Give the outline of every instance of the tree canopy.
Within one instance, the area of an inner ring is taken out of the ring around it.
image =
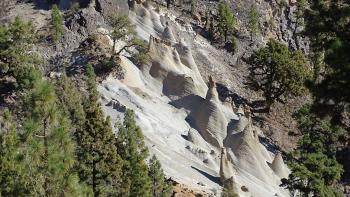
[[[229,33],[233,33],[235,22],[235,18],[231,9],[228,3],[224,0],[221,0],[218,6],[218,22],[217,26],[221,37],[224,38],[225,43],[229,34]]]
[[[345,132],[341,127],[332,125],[329,117],[327,118],[319,119],[311,110],[310,105],[306,105],[298,111],[295,115],[299,128],[303,135],[301,139],[299,140],[297,149],[292,154],[293,159],[288,162],[291,170],[291,173],[288,178],[282,180],[282,185],[292,191],[299,191],[303,196],[307,196],[311,195],[315,196],[326,197],[334,196],[335,197],[342,196],[339,191],[335,186],[335,185],[340,179],[343,172],[342,166],[337,161],[335,157],[336,147],[338,147],[342,137],[344,136]]]
[[[5,104],[5,110],[1,110],[0,123],[0,196],[70,196],[126,196],[152,196],[151,189],[151,184],[163,187],[162,196],[165,192],[164,174],[160,168],[160,163],[153,160],[149,168],[146,161],[148,151],[143,138],[142,131],[137,126],[132,112],[128,110],[126,114],[120,137],[115,134],[112,130],[110,118],[106,118],[98,101],[99,97],[93,68],[90,64],[86,68],[86,92],[83,93],[77,89],[76,84],[63,73],[54,77],[45,77],[40,66],[42,62],[36,55],[32,48],[36,43],[33,29],[30,23],[24,23],[17,17],[16,20],[6,26],[0,25],[0,62],[1,70],[0,83],[1,87],[6,87],[10,83],[14,84],[12,92],[18,93],[16,105],[8,108]],[[153,183],[150,177],[156,177]],[[9,78],[16,80],[5,81]],[[124,141],[128,143],[119,144]]]
[[[310,71],[308,67],[308,61],[301,51],[290,51],[286,45],[274,40],[270,40],[267,44],[267,46],[260,49],[253,53],[248,60],[250,73],[248,77],[248,86],[254,90],[261,90],[266,100],[266,105],[269,109],[271,105],[275,100],[283,101],[281,96],[288,96],[288,94],[295,95],[299,95],[306,91],[304,84],[306,80],[310,77]]]

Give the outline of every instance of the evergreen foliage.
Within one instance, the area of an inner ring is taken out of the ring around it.
[[[64,32],[63,25],[63,17],[57,5],[56,4],[52,6],[51,15],[51,24],[53,28],[52,37],[52,38],[54,42],[58,42],[61,38]]]
[[[342,196],[335,186],[336,183],[340,180],[343,170],[341,165],[337,161],[335,157],[336,147],[339,146],[339,142],[344,134],[344,130],[337,126],[333,126],[330,121],[330,118],[321,119],[315,116],[310,110],[310,106],[305,106],[297,112],[295,116],[299,126],[299,128],[303,135],[298,144],[297,150],[292,153],[292,156],[296,159],[292,159],[289,163],[292,172],[287,179],[282,179],[282,185],[292,191],[298,191],[303,196],[308,196],[310,195],[323,197]]]
[[[233,33],[235,22],[235,18],[228,3],[226,1],[222,0],[223,1],[220,1],[218,8],[218,30],[220,34],[221,37],[224,38],[225,43],[227,39],[227,38],[230,33]]]
[[[314,97],[313,109],[317,115],[321,117],[328,116],[332,117],[332,123],[339,125],[347,129],[347,134],[348,146],[338,146],[339,151],[338,153],[342,152],[339,156],[345,170],[344,176],[345,180],[350,174],[350,166],[346,158],[349,158],[350,130],[348,122],[349,118],[343,115],[348,113],[346,107],[350,102],[350,91],[348,87],[350,87],[350,58],[349,54],[350,46],[350,34],[349,30],[350,20],[350,1],[330,1],[308,0],[309,9],[305,9],[305,34],[310,38],[311,42],[312,56],[314,60],[314,67],[315,67],[313,80],[308,86]]]
[[[169,186],[165,183],[163,171],[158,160],[152,157],[149,169],[146,163],[148,151],[144,143],[142,132],[135,122],[133,112],[129,110],[126,112],[124,123],[119,129],[118,141],[112,129],[109,117],[105,118],[98,100],[99,96],[97,90],[94,70],[90,64],[86,68],[87,78],[86,82],[88,93],[88,98],[83,97],[69,78],[64,74],[53,82],[43,77],[39,67],[42,62],[31,50],[36,40],[33,29],[30,23],[24,23],[17,17],[14,22],[6,26],[0,25],[0,61],[1,71],[0,76],[3,80],[12,76],[15,80],[15,86],[20,92],[19,97],[20,101],[13,112],[5,111],[0,117],[0,196],[68,196],[153,196],[152,190],[156,196],[168,196]],[[16,121],[12,118],[11,114],[16,114]],[[4,86],[2,80],[0,86]]]
[[[259,31],[259,14],[256,7],[255,3],[253,3],[250,8],[249,12],[248,21],[248,29],[251,35],[251,40],[253,40],[253,36],[257,34]]]
[[[152,196],[155,197],[170,197],[171,195],[171,189],[170,185],[166,182],[164,173],[161,167],[161,165],[159,161],[155,155],[153,155],[150,160],[149,163],[149,169],[148,176],[150,177],[151,181],[151,188]]]
[[[132,25],[130,20],[129,20],[128,16],[124,15],[116,15],[110,19],[110,23],[113,29],[110,35],[113,41],[112,53],[114,57],[115,56],[119,55],[122,51],[127,49],[133,46],[138,46],[145,47],[146,43],[139,39],[135,37],[134,36],[135,32],[134,31],[134,25]],[[118,51],[117,52],[115,48],[118,41],[123,41],[127,44],[123,47]]]
[[[22,145],[21,138],[16,125],[10,112],[7,109],[2,115],[0,121],[0,178],[0,196],[20,196],[18,197],[26,196],[30,192],[27,179],[28,174],[24,164],[24,158],[25,156],[21,150]]]
[[[256,51],[248,60],[248,63],[252,66],[249,68],[250,72],[248,79],[248,86],[254,90],[261,90],[266,100],[266,105],[268,110],[275,100],[281,100],[283,95],[291,94],[294,95],[299,95],[306,91],[303,83],[310,77],[310,72],[307,66],[308,63],[306,58],[301,51],[290,51],[286,45],[274,40],[270,40],[267,44],[267,46]]]
[[[83,104],[83,98],[82,96],[76,87],[74,81],[67,77],[67,75],[63,73],[57,81],[55,85],[56,90],[58,99],[64,112],[71,121],[74,126],[75,131],[76,130],[83,129],[83,128],[85,121],[85,114]]]
[[[342,127],[337,125],[333,125],[331,121],[331,117],[328,116],[321,118],[315,115],[311,110],[311,105],[304,105],[294,116],[298,123],[298,128],[303,135],[303,138],[299,142],[298,148],[302,150],[306,150],[309,152],[321,152],[327,156],[332,158],[336,154],[337,148],[344,140],[345,131]]]
[[[118,132],[117,143],[117,149],[119,154],[124,161],[123,172],[123,181],[124,185],[122,189],[125,193],[124,192],[123,196],[132,196],[130,197],[145,196],[143,197],[151,196],[151,180],[148,174],[148,167],[145,161],[148,155],[148,150],[144,143],[144,138],[141,129],[137,126],[135,121],[134,112],[128,109],[125,114],[123,125],[119,125]]]
[[[299,27],[304,25],[303,23],[304,15],[306,7],[306,0],[297,0],[296,5],[296,13],[295,11],[296,19],[296,24],[295,28],[294,33],[296,33],[296,29]]]
[[[324,73],[316,73],[322,76],[314,78],[320,78],[322,79],[310,85],[311,90],[316,98],[316,104],[324,111],[328,105],[332,105],[327,110],[336,117],[339,112],[332,111],[337,108],[333,106],[343,102],[350,103],[350,91],[348,87],[350,87],[350,58],[349,54],[350,46],[349,36],[350,38],[349,25],[350,25],[349,16],[350,3],[347,1],[330,1],[330,2],[314,0],[309,0],[310,9],[305,13],[306,17],[306,34],[311,38],[312,48],[313,52],[322,56],[321,60],[327,65]]]
[[[0,78],[9,77],[14,77],[16,80],[14,85],[17,89],[30,88],[33,86],[32,82],[41,75],[39,71],[38,73],[37,67],[41,62],[39,58],[34,54],[30,52],[32,47],[36,42],[36,38],[34,34],[34,30],[31,23],[24,23],[21,19],[17,17],[14,21],[7,26],[0,25],[0,67],[1,71],[0,74]]]
[[[87,84],[89,92],[89,97],[84,105],[84,110],[86,115],[85,120],[84,129],[78,130],[76,136],[77,136],[78,148],[77,156],[79,161],[79,167],[80,171],[79,174],[81,181],[86,182],[93,192],[93,196],[114,196],[119,195],[120,179],[121,173],[122,161],[117,152],[115,144],[115,136],[112,130],[109,116],[105,119],[100,105],[98,102],[98,95],[96,87],[95,76],[92,66],[88,64],[87,69]]]
[[[50,196],[70,196],[75,195],[79,196],[86,191],[82,185],[78,184],[79,178],[71,171],[75,162],[74,149],[75,145],[71,138],[70,130],[71,126],[68,120],[61,111],[57,101],[54,89],[51,83],[45,80],[38,78],[34,83],[34,87],[30,90],[23,100],[23,108],[25,113],[25,117],[23,125],[24,131],[23,139],[25,140],[26,146],[23,151],[25,152],[25,164],[29,174],[28,179],[30,185],[31,191],[33,195]]]

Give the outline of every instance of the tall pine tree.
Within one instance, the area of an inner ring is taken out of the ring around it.
[[[225,0],[221,0],[218,7],[218,30],[220,34],[221,37],[224,38],[225,43],[227,40],[228,35],[233,32],[235,23],[235,18],[229,5]]]
[[[292,152],[293,159],[288,163],[292,172],[287,179],[282,179],[282,185],[292,191],[298,191],[303,196],[335,197],[342,196],[335,186],[335,185],[340,179],[343,171],[342,167],[335,158],[336,148],[345,132],[340,127],[332,125],[329,118],[320,119],[310,111],[310,106],[305,106],[294,115],[299,125],[299,128],[303,135],[303,136],[299,141],[298,146],[296,151]]]
[[[155,155],[153,155],[150,160],[149,163],[149,170],[148,174],[151,180],[151,188],[152,196],[155,197],[169,197],[171,194],[171,186],[166,182],[164,173],[161,167],[161,165],[159,161]]]
[[[25,164],[29,174],[28,178],[30,182],[30,191],[33,195],[48,196],[68,196],[75,195],[77,196],[84,195],[84,187],[78,183],[80,179],[71,171],[75,162],[74,150],[75,146],[72,140],[70,131],[71,126],[69,121],[60,109],[54,89],[53,85],[48,81],[38,77],[33,83],[33,88],[28,91],[23,100],[24,123],[23,123],[25,147],[23,149],[25,156]]]
[[[77,139],[79,151],[78,152],[79,165],[80,173],[79,173],[81,180],[88,183],[89,187],[93,190],[93,194],[95,197],[100,196],[115,196],[119,195],[119,190],[121,182],[120,178],[121,172],[122,161],[119,156],[115,144],[115,134],[113,133],[109,118],[105,118],[100,105],[98,102],[98,95],[96,87],[95,76],[92,66],[88,64],[87,69],[87,82],[89,93],[89,97],[84,105],[84,110],[86,115],[84,129],[77,132]]]
[[[21,149],[21,144],[20,135],[17,127],[10,113],[7,109],[2,115],[0,121],[0,178],[0,196],[26,196],[30,191],[28,186],[27,175],[27,170],[24,164],[24,155]]]
[[[124,192],[124,196],[128,196],[135,197],[141,196],[146,197],[151,196],[151,181],[148,175],[148,167],[145,161],[148,155],[148,150],[144,142],[144,138],[141,130],[136,124],[134,117],[134,112],[128,109],[125,114],[124,120],[123,124],[119,126],[117,141],[118,151],[124,161],[123,172],[123,181],[125,184],[123,187]]]

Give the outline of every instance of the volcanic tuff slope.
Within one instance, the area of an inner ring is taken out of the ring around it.
[[[149,48],[150,62],[139,67],[135,65],[127,58],[128,54],[124,53],[121,59],[121,66],[125,72],[125,78],[120,80],[110,77],[103,81],[98,88],[102,98],[103,108],[106,114],[111,116],[113,122],[121,120],[125,107],[135,110],[138,124],[142,129],[151,154],[156,154],[160,160],[167,175],[175,180],[199,191],[204,191],[208,195],[219,195],[221,189],[220,182],[229,183],[242,196],[288,196],[289,192],[279,187],[280,179],[289,173],[280,154],[275,155],[259,142],[259,136],[263,135],[261,131],[252,124],[249,110],[241,106],[237,111],[233,103],[223,103],[219,100],[215,85],[215,80],[208,76],[202,76],[193,57],[193,53],[200,53],[207,58],[209,64],[220,64],[222,60],[216,58],[217,49],[213,47],[203,38],[195,34],[189,24],[179,24],[171,13],[162,10],[158,11],[150,5],[135,4],[128,15],[136,26],[137,36],[149,42]],[[249,191],[242,191],[242,186],[246,187]],[[205,79],[210,79],[207,84]]]

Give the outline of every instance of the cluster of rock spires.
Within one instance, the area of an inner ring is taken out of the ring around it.
[[[251,117],[251,113],[248,107],[242,105],[237,109],[232,109],[233,112],[237,114],[238,118],[231,128],[228,127],[228,121],[222,109],[222,104],[218,97],[215,81],[209,76],[209,86],[208,89],[199,72],[191,53],[191,49],[183,42],[178,42],[172,32],[169,20],[166,16],[159,22],[165,26],[158,39],[150,35],[149,44],[149,48],[151,59],[149,71],[150,75],[163,83],[163,93],[174,100],[192,95],[203,97],[204,93],[205,97],[195,101],[198,102],[187,109],[190,111],[189,119],[193,128],[188,133],[188,140],[199,147],[205,147],[205,142],[221,151],[220,160],[220,169],[219,173],[221,182],[228,187],[238,191],[235,175],[234,165],[246,167],[246,169],[254,169],[253,174],[262,180],[267,182],[272,179],[271,174],[267,174],[266,163],[267,151],[262,149],[259,139],[257,129],[253,128]],[[277,153],[271,165],[272,170],[280,177],[287,177],[288,173],[280,153]],[[227,154],[226,149],[230,150],[234,154],[235,158]],[[143,7],[139,3],[138,6]]]
[[[145,29],[139,29],[140,36],[149,41],[149,62],[143,65],[137,70],[127,61],[122,58],[122,67],[127,70],[122,83],[139,91],[144,88],[143,80],[152,84],[152,88],[158,89],[163,95],[170,99],[169,103],[178,109],[184,109],[188,115],[186,119],[190,127],[186,138],[190,143],[190,149],[197,150],[202,153],[203,163],[217,170],[220,177],[220,181],[226,188],[230,188],[238,193],[241,185],[237,180],[237,174],[249,172],[262,182],[269,183],[273,180],[288,176],[288,171],[280,153],[276,154],[271,164],[271,155],[259,141],[260,130],[252,125],[250,109],[242,104],[237,109],[232,100],[224,105],[219,99],[216,84],[212,77],[208,76],[208,85],[203,79],[194,60],[191,49],[179,35],[173,31],[184,28],[167,14],[162,15],[158,13],[148,4],[144,2],[133,2],[132,11],[129,15],[135,23],[143,24]],[[121,111],[120,103],[112,100],[108,105]],[[134,104],[141,108],[139,104]]]

